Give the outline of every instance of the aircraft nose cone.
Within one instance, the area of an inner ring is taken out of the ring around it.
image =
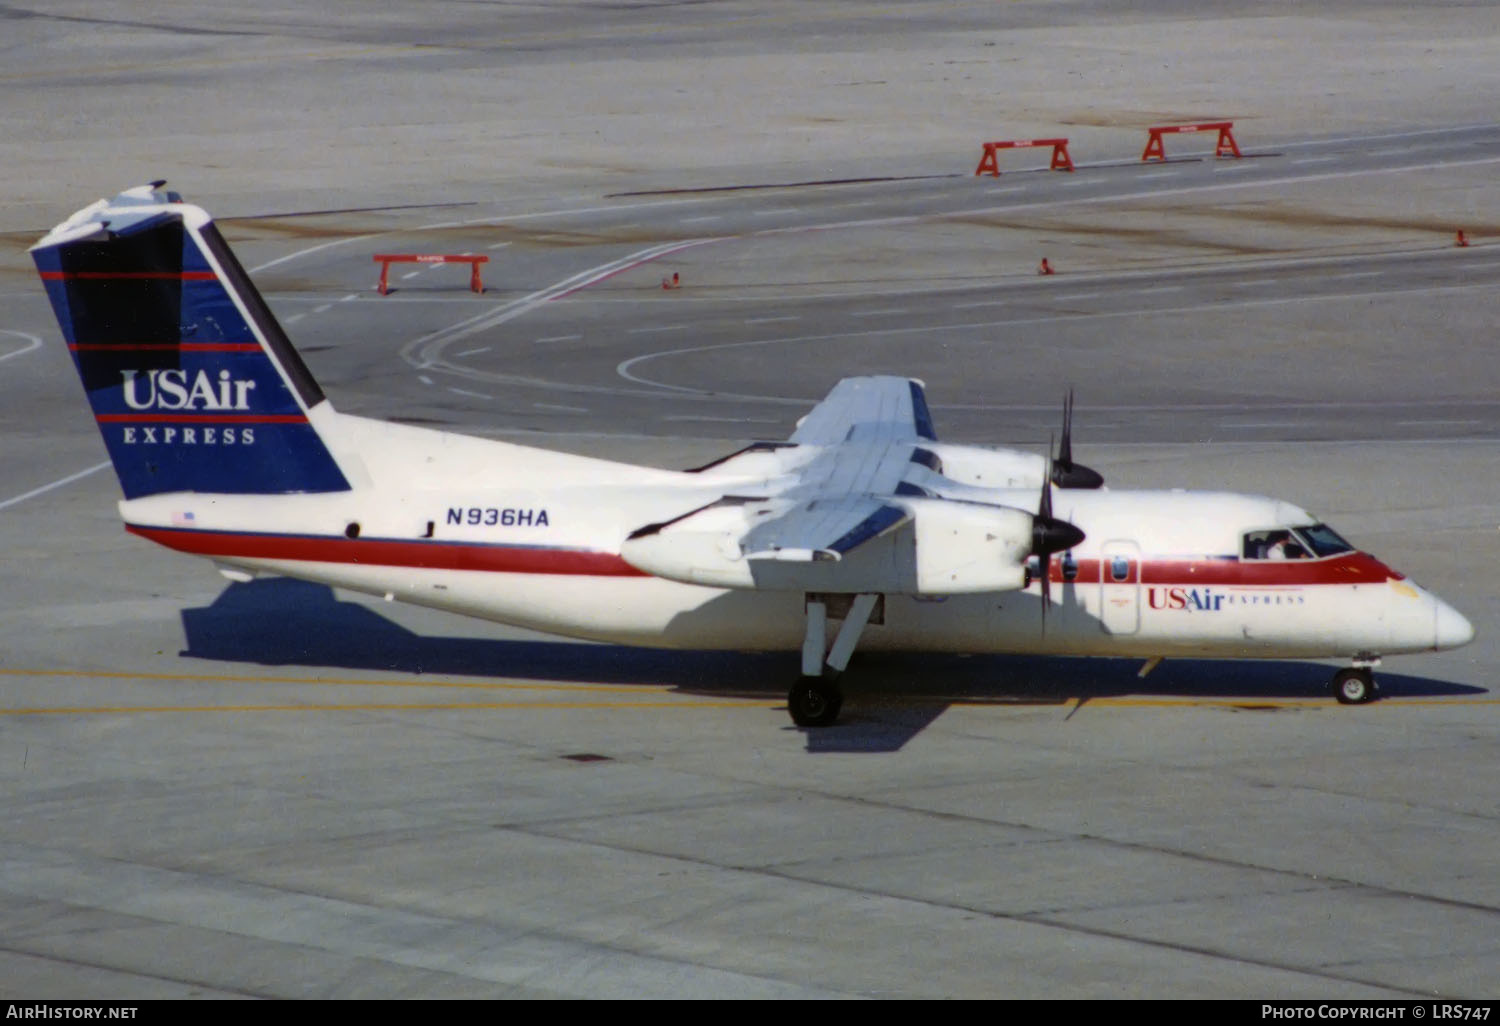
[[[1437,600],[1435,612],[1435,639],[1434,648],[1439,649],[1455,648],[1467,644],[1475,638],[1475,630],[1471,623],[1460,613],[1443,601]]]

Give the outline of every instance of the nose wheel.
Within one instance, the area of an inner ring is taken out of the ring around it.
[[[1330,687],[1337,701],[1342,704],[1364,704],[1375,700],[1378,696],[1378,689],[1375,684],[1371,669],[1364,667],[1352,667],[1341,670],[1332,677]]]

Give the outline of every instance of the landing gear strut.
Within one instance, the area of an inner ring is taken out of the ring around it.
[[[1378,696],[1378,689],[1374,681],[1371,669],[1366,666],[1356,666],[1341,670],[1332,677],[1330,687],[1337,701],[1342,704],[1364,704],[1375,700]]]
[[[875,613],[881,598],[879,594],[839,595],[809,594],[806,599],[807,626],[802,649],[802,674],[788,693],[788,711],[797,727],[826,727],[835,723],[844,698],[837,681],[853,653],[863,629]],[[825,649],[830,600],[835,606],[835,615],[842,615],[843,622],[825,660]]]

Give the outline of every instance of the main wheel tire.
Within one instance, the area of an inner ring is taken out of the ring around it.
[[[802,676],[791,688],[788,695],[788,709],[794,723],[800,727],[824,727],[832,725],[836,720],[842,704],[842,693],[835,683],[820,677]]]
[[[1370,670],[1361,668],[1349,668],[1340,671],[1333,676],[1331,683],[1331,689],[1338,702],[1342,704],[1363,704],[1373,701],[1378,694]]]

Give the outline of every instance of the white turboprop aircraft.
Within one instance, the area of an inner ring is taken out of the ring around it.
[[[332,408],[206,213],[156,182],[80,210],[31,248],[126,496],[119,507],[127,530],[170,548],[212,558],[231,579],[280,574],[563,635],[626,644],[701,649],[802,650],[802,675],[788,695],[792,720],[804,727],[834,723],[842,700],[837,680],[858,644],[877,649],[1142,657],[1144,674],[1164,657],[1347,658],[1330,686],[1341,703],[1371,701],[1379,655],[1459,647],[1474,637],[1468,620],[1297,507],[1274,499],[1224,493],[1102,490],[1098,474],[1072,462],[1066,416],[1060,458],[938,443],[919,381],[893,377],[846,378],[804,418],[788,442],[756,444],[697,470],[677,472],[626,465],[340,414]]]

